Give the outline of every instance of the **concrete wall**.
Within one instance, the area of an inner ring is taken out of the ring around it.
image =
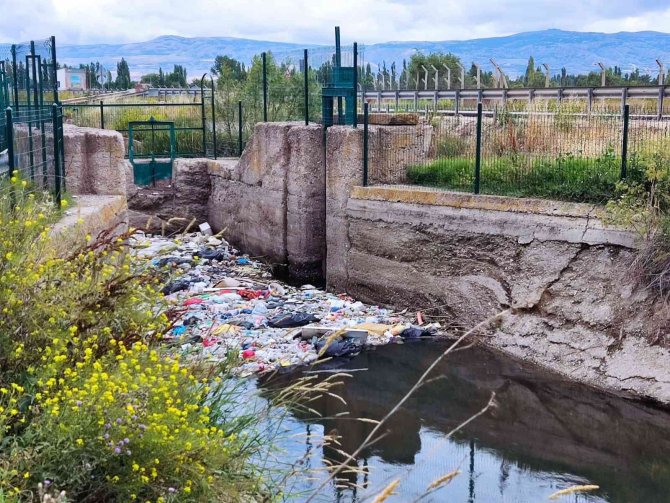
[[[406,171],[408,166],[422,163],[428,159],[433,140],[433,127],[423,122],[415,125],[377,126],[373,125],[369,126],[369,168],[371,184],[400,184],[407,183]]]
[[[246,252],[263,259],[272,264],[277,274],[287,274],[296,281],[320,282],[324,275],[325,237],[325,165],[323,147],[323,130],[319,125],[303,126],[293,123],[262,123],[257,125],[248,145],[240,159],[177,159],[174,164],[172,179],[147,187],[138,187],[132,184],[132,173],[128,174],[127,193],[131,225],[153,233],[172,233],[194,228],[207,221],[215,232],[223,231],[226,239]]]
[[[416,189],[362,187],[361,132],[333,126],[327,136],[327,286],[367,301],[417,309],[455,331],[467,328],[502,310],[511,309],[500,325],[484,337],[485,344],[590,384],[670,402],[670,353],[664,346],[670,340],[668,307],[635,288],[627,273],[634,256],[635,236],[626,230],[606,228],[601,222],[598,209],[587,205],[462,194]]]
[[[121,134],[115,131],[79,127],[70,125],[64,125],[64,142],[66,186],[68,191],[73,194],[119,195],[126,196],[129,170],[129,166],[124,157],[125,153],[124,143]]]
[[[167,235],[189,229],[197,229],[199,224],[208,221],[208,200],[211,190],[210,172],[217,163],[208,159],[176,159],[173,165],[173,175],[171,180],[164,180],[157,182],[155,186],[137,186],[132,183],[132,168],[128,174],[127,194],[128,200],[130,225],[150,233]]]
[[[325,236],[325,182],[323,142],[323,129],[318,125],[302,126],[292,123],[261,123],[256,126],[254,133],[240,160],[218,163],[211,171],[212,181],[208,212],[210,224],[216,231],[226,229],[225,235],[228,240],[250,254],[264,257],[280,269],[284,268],[293,279],[307,281],[317,281],[323,277],[323,267]]]

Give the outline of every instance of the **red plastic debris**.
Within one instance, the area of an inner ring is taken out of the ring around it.
[[[251,350],[252,349],[248,349],[243,351],[242,352],[242,357],[245,359],[249,359],[255,357],[255,351]]]
[[[194,298],[190,298],[185,301],[184,304],[186,306],[192,305],[201,304],[204,302],[203,299],[195,297]]]
[[[202,344],[206,347],[210,347],[220,342],[220,339],[216,337],[208,337],[204,339],[203,340]]]
[[[250,300],[259,298],[263,296],[264,292],[260,290],[240,290],[236,293],[246,300]]]

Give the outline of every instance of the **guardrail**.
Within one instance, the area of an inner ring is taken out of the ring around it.
[[[513,100],[532,102],[536,100],[556,100],[560,102],[566,99],[582,99],[587,101],[587,109],[590,113],[596,100],[612,99],[620,100],[620,109],[622,114],[627,103],[634,99],[656,100],[656,117],[661,118],[670,114],[664,112],[664,100],[670,97],[670,86],[631,86],[627,87],[573,87],[539,88],[485,89],[427,90],[385,90],[358,92],[358,99],[371,104],[371,111],[380,112],[389,111],[402,112],[401,100],[406,102],[404,109],[421,112],[420,103],[432,102],[436,110],[441,99],[453,101],[454,105],[450,110],[437,110],[437,113],[450,114],[467,114],[476,115],[476,110],[462,110],[462,104],[464,100],[483,101],[497,101],[504,105]],[[407,102],[411,103],[412,107],[407,107]]]

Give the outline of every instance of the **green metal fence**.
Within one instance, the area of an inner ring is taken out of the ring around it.
[[[165,102],[138,101],[121,103],[102,101],[92,104],[63,105],[66,122],[79,126],[117,130],[127,139],[129,130],[129,123],[154,119],[158,121],[173,121],[175,125],[176,149],[178,157],[194,157],[214,155],[212,151],[208,151],[208,145],[213,145],[211,138],[211,122],[202,120],[207,119],[203,106],[208,106],[206,96],[204,104],[200,97],[196,102],[175,103]]]
[[[0,46],[0,106],[2,110],[0,117],[0,176],[13,176],[17,173],[34,188],[53,192],[58,205],[65,187],[64,167],[63,111],[58,102],[56,51],[55,37],[44,40]]]
[[[278,53],[264,52],[253,57],[250,67],[237,69],[225,68],[213,75],[204,74],[200,81],[200,92],[188,101],[175,102],[168,94],[153,99],[146,96],[114,97],[103,101],[64,105],[66,122],[81,126],[116,130],[128,137],[128,122],[145,120],[174,121],[177,145],[177,157],[205,156],[217,158],[239,156],[258,122],[286,122],[323,123],[322,110],[322,89],[333,81],[333,70],[337,63],[345,67],[356,67],[355,75],[360,74],[364,65],[362,46],[352,45],[325,47]],[[348,106],[339,99],[333,111],[339,122],[343,121]],[[355,99],[349,105],[349,116],[357,117],[357,106]]]
[[[229,74],[218,75],[216,81],[215,103],[217,150],[218,156],[238,156],[249,138],[257,122],[283,122],[322,123],[322,88],[332,80],[333,69],[337,56],[336,46],[273,54],[269,52],[254,56],[251,65],[244,74],[233,75]],[[356,44],[340,47],[339,58],[342,66],[363,66],[363,50]],[[334,114],[339,118],[345,115],[345,104],[339,102]],[[356,110],[356,104],[349,103]]]
[[[411,124],[392,126],[375,126],[378,116],[370,113],[364,163],[365,185],[410,185],[465,192],[523,197],[535,197],[569,201],[602,203],[614,197],[616,183],[623,178],[641,176],[641,158],[670,147],[670,121],[647,118],[631,118],[627,105],[623,114],[599,113],[583,114],[560,108],[550,111],[513,111],[499,107],[486,112],[480,103],[476,116],[408,115],[403,119]]]

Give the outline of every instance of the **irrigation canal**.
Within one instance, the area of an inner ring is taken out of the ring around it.
[[[402,482],[389,502],[411,502],[420,497],[431,482],[457,468],[461,473],[444,488],[420,500],[439,502],[545,502],[554,491],[578,484],[596,484],[601,488],[593,493],[567,496],[560,501],[601,502],[670,502],[670,413],[653,406],[616,397],[573,383],[479,347],[453,352],[434,372],[435,379],[417,392],[387,424],[387,435],[356,457],[357,472],[345,475],[314,498],[320,502],[345,502],[370,501],[390,482],[399,477]],[[444,348],[446,342],[421,342],[381,347],[348,360],[331,363],[329,369],[368,369],[354,372],[337,391],[348,405],[327,396],[311,404],[324,417],[315,421],[295,412],[286,423],[288,458],[304,459],[308,467],[317,468],[343,460],[343,453],[312,441],[313,437],[335,430],[341,437],[341,451],[353,453],[374,426],[335,415],[347,411],[350,417],[381,418],[397,403]],[[480,410],[488,401],[492,391],[496,393],[497,405],[449,439],[446,433]],[[300,480],[291,492],[309,494],[319,483]]]

